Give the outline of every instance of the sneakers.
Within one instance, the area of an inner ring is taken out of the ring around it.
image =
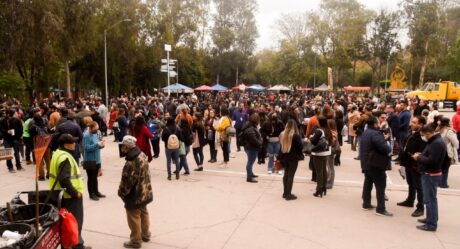
[[[284,171],[283,170],[279,170],[281,171],[278,171],[278,175],[283,175]]]
[[[126,242],[122,245],[126,248],[141,248],[141,244],[134,243],[130,241]]]
[[[424,210],[422,209],[417,209],[410,215],[413,217],[420,217],[424,215]]]
[[[386,211],[378,211],[377,210],[376,215],[382,216],[391,217],[393,216],[393,214],[385,210]]]
[[[274,172],[270,170],[269,169],[268,174],[272,174]]]
[[[398,206],[406,207],[410,207],[410,208],[414,207],[414,204],[406,200],[405,201],[397,203]]]

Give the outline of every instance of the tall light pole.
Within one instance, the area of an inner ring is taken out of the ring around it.
[[[167,76],[168,92],[168,97],[170,97],[170,91],[171,93],[170,84],[170,59],[169,52],[172,51],[172,46],[168,44],[165,44],[164,46],[165,50],[167,53]]]
[[[123,22],[129,22],[132,20],[130,19],[125,19],[117,22],[106,29],[104,31],[104,60],[105,78],[105,101],[107,108],[109,108],[108,97],[108,88],[107,71],[107,41],[106,43],[107,31],[108,31],[118,25]]]

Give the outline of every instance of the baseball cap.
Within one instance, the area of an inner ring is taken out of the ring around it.
[[[67,134],[62,134],[59,138],[58,140],[59,146],[62,146],[66,144],[72,144],[77,142],[78,140],[78,138],[72,136],[72,135],[65,133]]]

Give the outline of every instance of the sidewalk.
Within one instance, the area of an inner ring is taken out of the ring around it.
[[[281,198],[282,192],[281,175],[266,175],[266,166],[254,165],[256,173],[260,175],[258,184],[246,184],[245,171],[246,155],[242,152],[235,153],[236,148],[231,148],[236,157],[230,159],[229,169],[221,169],[215,164],[210,165],[205,162],[205,171],[196,173],[192,171],[192,176],[181,176],[180,180],[167,181],[165,158],[162,150],[161,157],[150,164],[154,194],[154,202],[148,206],[150,214],[152,241],[144,244],[142,248],[187,248],[206,249],[223,248],[227,249],[258,248],[264,249],[333,248],[415,248],[419,249],[460,248],[460,214],[458,210],[460,203],[460,169],[457,165],[453,167],[449,176],[451,189],[441,190],[438,195],[440,212],[439,228],[436,233],[423,232],[415,229],[417,223],[415,218],[410,217],[413,209],[398,207],[396,203],[405,199],[407,192],[407,187],[397,172],[398,165],[393,167],[393,171],[389,172],[387,209],[395,215],[391,218],[376,216],[373,211],[362,211],[361,206],[362,177],[358,161],[352,159],[356,155],[349,150],[349,145],[344,145],[342,166],[336,168],[336,185],[322,199],[311,196],[316,186],[310,181],[311,174],[308,168],[308,158],[300,163],[293,191],[300,199],[288,202]],[[85,216],[83,236],[87,244],[97,248],[121,248],[124,241],[128,240],[129,234],[123,202],[116,196],[124,160],[119,158],[116,144],[108,141],[102,156],[104,175],[100,180],[101,192],[108,196],[97,203],[90,200],[85,192]],[[26,171],[15,174],[8,174],[5,166],[0,169],[0,203],[7,203],[17,191],[34,189],[33,167],[28,166]],[[193,156],[189,154],[188,159],[191,169],[195,167]],[[47,189],[47,182],[40,182],[41,188]],[[205,147],[205,158],[210,154]],[[217,158],[222,159],[221,150]]]

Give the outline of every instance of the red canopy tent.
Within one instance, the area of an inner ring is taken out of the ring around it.
[[[343,90],[347,91],[360,92],[369,91],[372,89],[369,87],[355,87],[350,85],[343,88],[345,89]]]
[[[196,91],[211,91],[213,90],[212,87],[206,85],[202,85],[194,89]]]

